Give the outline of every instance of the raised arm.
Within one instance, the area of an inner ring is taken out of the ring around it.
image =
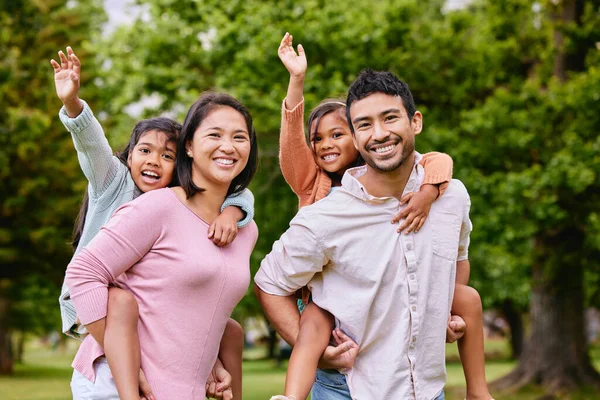
[[[307,65],[306,57],[302,46],[298,44],[298,53],[296,53],[292,45],[293,37],[287,32],[282,40],[278,50],[279,57],[290,74],[287,96],[282,105],[282,117],[280,139],[280,151],[279,156],[281,169],[285,179],[295,193],[300,197],[308,195],[312,189],[317,178],[318,168],[315,162],[313,153],[306,142],[303,125],[304,107],[303,95],[304,81]]]
[[[433,152],[423,154],[420,164],[424,167],[425,172],[424,175],[423,185],[439,185],[439,196],[442,196],[452,178],[453,165],[453,161],[451,157],[445,153]]]
[[[59,51],[60,64],[54,60],[50,61],[54,69],[56,91],[59,98],[63,102],[63,106],[59,113],[59,117],[67,129],[71,133],[82,171],[88,180],[91,188],[90,195],[94,198],[99,196],[110,183],[115,176],[117,171],[122,165],[118,159],[114,156],[111,148],[104,134],[102,127],[85,101],[81,100],[78,95],[80,80],[81,63],[71,48],[67,47],[68,58],[63,52]]]

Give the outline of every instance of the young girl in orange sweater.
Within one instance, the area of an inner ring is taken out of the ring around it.
[[[298,198],[300,207],[312,204],[340,187],[343,174],[349,168],[360,165],[362,161],[353,143],[353,136],[347,120],[345,103],[335,100],[324,100],[311,113],[308,120],[309,139],[310,145],[306,144],[303,128],[303,92],[307,61],[302,45],[298,45],[298,54],[294,50],[291,35],[287,32],[281,42],[278,53],[281,60],[291,74],[286,98],[283,103],[280,143],[280,164],[284,177]],[[345,366],[351,369],[354,358],[359,351],[358,346],[339,329],[333,330],[334,323],[333,316],[308,300],[309,291],[304,288],[299,306],[302,311],[299,332],[287,371],[285,390],[286,396],[275,396],[271,400],[282,399],[300,400],[307,397],[314,382],[318,362],[329,343],[332,331],[334,344],[344,349]],[[473,288],[467,286],[469,271],[457,271],[456,286],[452,312],[461,316],[467,324],[467,330],[458,345],[467,383],[467,400],[491,399],[485,378],[481,299]],[[426,172],[420,192],[407,194],[400,202],[406,205],[391,222],[395,223],[404,220],[398,231],[406,234],[419,231],[426,219],[432,202],[443,193],[452,176],[452,160],[448,155],[440,153],[426,153],[421,162]],[[350,393],[347,387],[337,389],[333,397],[350,399]]]

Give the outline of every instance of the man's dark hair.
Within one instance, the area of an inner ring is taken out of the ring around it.
[[[398,78],[392,73],[388,71],[374,71],[370,69],[366,69],[361,72],[350,86],[346,102],[346,114],[352,133],[354,129],[350,116],[350,108],[353,102],[361,100],[370,95],[376,93],[382,93],[394,96],[399,96],[402,100],[404,106],[408,115],[409,120],[411,120],[416,111],[413,96],[407,84]]]

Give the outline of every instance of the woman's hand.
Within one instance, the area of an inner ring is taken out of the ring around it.
[[[291,76],[304,79],[307,68],[307,59],[303,48],[301,44],[298,45],[298,53],[296,54],[292,44],[293,36],[286,32],[282,40],[278,50],[278,55]]]
[[[431,204],[435,201],[439,194],[439,187],[432,185],[423,185],[420,191],[409,193],[402,197],[400,201],[400,205],[409,204],[392,219],[391,223],[398,223],[401,219],[405,219],[402,225],[397,229],[398,234],[403,231],[407,234],[414,231],[416,233],[420,230],[427,218],[430,210]]]
[[[212,240],[214,244],[220,247],[224,246],[232,242],[235,238],[237,236],[238,228],[237,224],[244,216],[243,212],[237,206],[227,206],[221,213],[212,223],[209,228],[208,238]]]
[[[54,73],[56,92],[58,96],[65,106],[68,114],[71,118],[76,117],[83,110],[83,106],[78,96],[80,84],[80,77],[81,63],[71,48],[67,46],[67,55],[64,54],[62,50],[58,52],[60,64],[53,59],[50,61],[54,69]]]

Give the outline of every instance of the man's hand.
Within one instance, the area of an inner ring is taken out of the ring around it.
[[[206,397],[213,398],[220,400],[233,400],[233,393],[231,388],[232,378],[228,371],[227,372],[218,358],[206,382]]]
[[[340,329],[337,328],[332,331],[333,339],[333,345],[331,344],[326,348],[319,362],[319,368],[330,369],[336,369],[340,370],[349,369],[353,367],[355,359],[359,350],[359,346],[348,336]]]
[[[50,62],[54,69],[54,73],[56,92],[58,96],[65,106],[68,114],[71,118],[75,117],[83,110],[83,106],[78,96],[80,84],[80,77],[81,63],[71,48],[67,46],[67,56],[61,51],[58,52],[60,63],[52,59]]]
[[[307,59],[302,45],[298,45],[298,51],[297,55],[292,45],[293,36],[286,32],[285,36],[284,36],[278,49],[278,56],[292,77],[304,78],[307,68]]]
[[[456,341],[461,338],[464,334],[466,330],[466,324],[464,320],[460,316],[456,315],[451,315],[448,320],[446,339],[446,343],[452,343]]]

